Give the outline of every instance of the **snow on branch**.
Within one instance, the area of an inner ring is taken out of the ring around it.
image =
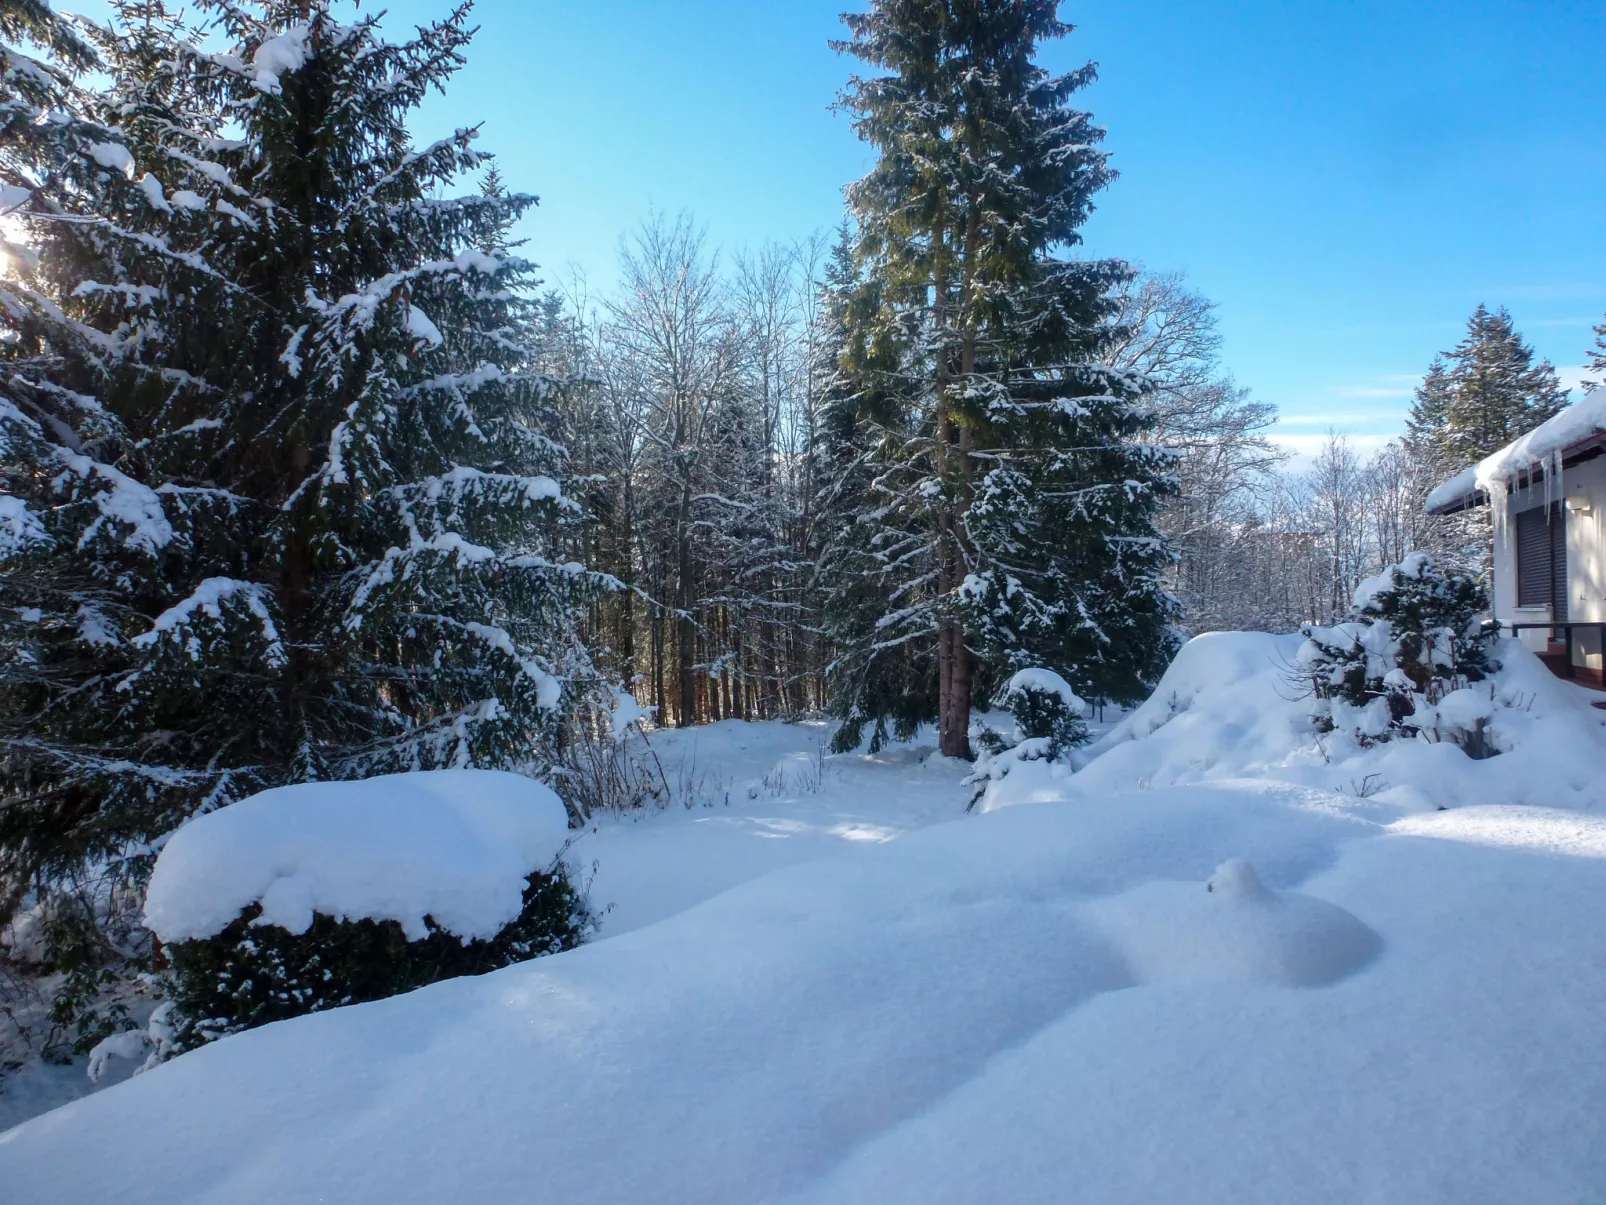
[[[22,499],[9,494],[0,494],[0,558],[13,557],[32,548],[49,546],[54,542],[38,518]]]
[[[267,588],[260,584],[224,577],[212,577],[204,580],[189,597],[159,615],[150,630],[134,638],[132,642],[136,647],[150,648],[167,639],[183,648],[193,660],[199,660],[201,651],[199,640],[191,631],[198,613],[222,623],[225,605],[232,602],[241,603],[258,622],[264,646],[264,658],[271,667],[285,664],[286,654],[267,604]]]
[[[153,555],[173,541],[174,533],[155,491],[111,466],[94,460],[88,456],[57,447],[54,453],[66,468],[52,483],[59,493],[70,489],[70,479],[74,475],[88,485],[99,479],[110,487],[96,492],[93,500],[101,516],[86,526],[78,541],[78,548],[85,548],[110,521],[129,528],[121,541],[126,547]]]

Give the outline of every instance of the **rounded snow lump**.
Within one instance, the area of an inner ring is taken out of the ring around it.
[[[1366,965],[1382,947],[1380,937],[1346,909],[1302,893],[1267,889],[1249,863],[1234,859],[1223,863],[1206,883],[1153,882],[1094,905],[1094,916],[1138,981],[1215,980],[1286,986],[1317,986],[1334,982]]]

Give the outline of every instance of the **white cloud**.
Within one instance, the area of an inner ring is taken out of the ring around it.
[[[1302,474],[1312,471],[1316,459],[1329,439],[1329,434],[1282,434],[1274,433],[1269,435],[1270,441],[1290,455],[1280,466],[1281,471],[1290,474]],[[1340,431],[1339,436],[1346,441],[1359,459],[1364,462],[1396,436],[1377,434],[1352,434]]]
[[[1414,389],[1410,387],[1396,386],[1337,386],[1329,391],[1336,396],[1350,398],[1391,398],[1412,396]]]
[[[1268,438],[1275,444],[1286,449],[1298,457],[1316,457],[1330,438],[1328,434],[1289,434],[1271,433]],[[1340,432],[1338,437],[1346,441],[1354,451],[1363,456],[1369,456],[1397,436],[1387,434],[1349,434]]]
[[[1580,388],[1585,380],[1593,375],[1591,369],[1586,366],[1560,368],[1556,371],[1562,388],[1568,390],[1575,390]]]
[[[1278,429],[1292,426],[1303,427],[1328,427],[1339,429],[1358,424],[1386,424],[1395,425],[1403,423],[1406,416],[1403,412],[1320,411],[1316,412],[1279,415]]]

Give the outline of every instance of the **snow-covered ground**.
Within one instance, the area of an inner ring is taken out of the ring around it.
[[[910,743],[892,745],[875,754],[829,755],[832,728],[823,722],[753,723],[729,721],[693,729],[654,732],[650,738],[675,801],[670,807],[599,820],[570,847],[570,861],[590,883],[590,903],[602,914],[601,936],[613,936],[671,916],[750,879],[793,864],[892,839],[929,824],[961,818],[971,793],[960,786],[971,765],[938,755],[934,735],[927,730]]]
[[[823,722],[752,724],[729,721],[690,730],[655,731],[649,740],[673,799],[671,806],[600,818],[582,833],[571,833],[569,859],[600,918],[599,934],[609,937],[662,919],[769,871],[866,843],[883,842],[928,824],[960,817],[972,792],[958,785],[972,767],[939,756],[931,732],[877,754],[829,755],[831,728]],[[327,849],[284,848],[287,835],[277,829],[259,831],[239,817],[207,845],[226,890],[212,893],[223,905],[220,916],[230,920],[242,904],[262,895],[264,870],[284,888],[298,880],[291,870],[317,871],[327,882],[308,878],[306,889],[328,893],[333,882],[359,890],[362,913],[415,917],[420,911],[440,913],[449,901],[431,896],[422,909],[385,907],[384,850],[369,846],[362,866],[339,866]],[[0,1130],[128,1078],[139,1061],[110,1060],[98,1084],[90,1082],[82,1056],[67,1065],[45,1064],[34,1055],[0,1078]],[[425,843],[417,854],[464,869],[470,862],[484,869],[485,856],[460,850],[461,833]],[[48,1028],[48,984],[21,1022]],[[407,804],[390,791],[361,794],[356,803]],[[512,876],[499,876],[516,893],[529,867],[516,858]],[[155,1001],[135,999],[131,1017],[142,1025]],[[167,907],[162,882],[154,887],[155,924]],[[413,866],[407,897],[428,888]],[[178,849],[208,835],[197,824]],[[357,814],[344,827],[366,822]]]
[[[1499,681],[1508,753],[1473,763],[1452,746],[1318,747],[1271,666],[1285,650],[1271,637],[1195,641],[1152,703],[1108,727],[1075,775],[1017,764],[971,816],[962,768],[917,747],[821,760],[821,726],[732,724],[653,738],[672,781],[693,783],[692,804],[597,825],[570,852],[594,870],[592,901],[614,906],[591,945],[491,974],[238,1034],[0,1135],[0,1196],[33,1202],[447,1201],[946,1202],[1598,1202],[1606,1185],[1606,1031],[1598,1021],[1606,990],[1606,774],[1606,737],[1585,693],[1541,679],[1518,653]]]

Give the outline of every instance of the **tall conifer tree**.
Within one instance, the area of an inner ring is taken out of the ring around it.
[[[948,755],[967,756],[971,695],[991,677],[1021,665],[1048,664],[1095,697],[1136,698],[1169,657],[1174,606],[1159,575],[1168,555],[1150,520],[1158,497],[1169,488],[1167,455],[1137,441],[1146,418],[1141,377],[1097,364],[1113,310],[1107,291],[1130,274],[1122,262],[1064,259],[1111,173],[1099,144],[1104,133],[1070,101],[1095,76],[1092,65],[1053,77],[1034,61],[1040,43],[1069,34],[1052,0],[877,0],[868,13],[844,17],[852,36],[837,47],[885,73],[852,80],[842,100],[880,157],[870,174],[849,189],[864,273],[847,363],[876,392],[885,461],[863,513],[862,536],[883,551],[882,612],[872,626],[877,650],[934,640],[940,748]],[[862,677],[838,685],[848,714],[881,712],[887,704],[862,697]]]
[[[1456,347],[1435,362],[1438,372],[1430,372],[1417,396],[1409,428],[1414,450],[1424,451],[1431,445],[1450,472],[1483,458],[1559,412],[1568,400],[1549,361],[1535,362],[1534,352],[1515,329],[1510,315],[1504,308],[1492,312],[1481,304],[1469,320],[1466,335]]]
[[[1442,436],[1446,426],[1451,393],[1451,378],[1443,357],[1436,356],[1423,379],[1414,392],[1413,399],[1406,421],[1405,443],[1418,463],[1437,465],[1445,452]]]
[[[577,634],[578,604],[603,583],[558,554],[576,510],[562,492],[565,450],[553,437],[548,380],[527,370],[523,334],[533,267],[503,247],[509,220],[535,202],[529,195],[449,195],[454,181],[486,165],[470,129],[416,149],[405,120],[464,61],[467,5],[400,45],[384,41],[374,17],[343,25],[324,0],[202,1],[231,44],[223,53],[201,46],[154,0],[129,0],[103,46],[111,90],[43,151],[8,133],[2,148],[10,188],[25,189],[29,255],[0,289],[8,374],[0,403],[0,593],[9,661],[0,668],[0,861],[5,903],[90,865],[137,889],[155,842],[190,815],[275,783],[451,765],[550,767],[568,708],[594,677]]]

